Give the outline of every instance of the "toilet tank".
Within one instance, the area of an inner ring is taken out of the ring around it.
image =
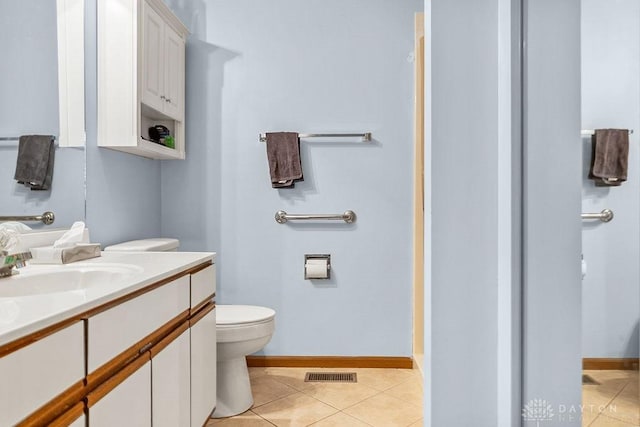
[[[129,241],[105,247],[104,251],[117,251],[121,252],[142,251],[177,251],[179,246],[179,240],[171,238],[152,238],[146,239]]]

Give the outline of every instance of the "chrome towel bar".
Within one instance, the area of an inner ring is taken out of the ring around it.
[[[599,213],[582,213],[580,217],[584,220],[599,220],[603,222],[610,222],[614,217],[614,212],[609,209],[604,209]]]
[[[342,220],[348,223],[352,223],[355,221],[356,217],[355,213],[349,209],[342,214],[289,214],[281,210],[276,212],[275,217],[276,222],[283,224],[290,220]]]
[[[45,225],[49,225],[53,223],[55,219],[55,216],[53,212],[47,211],[41,215],[33,216],[0,216],[0,221],[39,221],[45,224]]]
[[[586,129],[588,130],[581,130],[581,136],[590,136],[595,135],[595,130],[591,129]],[[627,132],[630,134],[633,134],[635,130],[631,129]]]
[[[372,135],[369,131],[365,133],[335,133],[313,134],[304,134],[302,133],[297,136],[300,138],[314,138],[321,137],[328,138],[351,137],[361,137],[363,142],[367,142],[371,141]],[[258,136],[261,142],[266,142],[266,133],[262,133]]]

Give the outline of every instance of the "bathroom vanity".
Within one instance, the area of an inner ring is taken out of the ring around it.
[[[102,257],[67,265],[27,266],[17,276],[0,280],[0,425],[43,425],[106,426],[122,425],[151,426],[203,426],[214,409],[216,400],[216,383],[215,254],[179,252],[116,253],[104,252]]]

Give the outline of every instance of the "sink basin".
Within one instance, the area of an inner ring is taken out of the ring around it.
[[[0,298],[24,297],[34,295],[78,291],[83,291],[93,287],[102,286],[120,282],[129,277],[144,270],[140,267],[126,264],[108,263],[94,263],[88,264],[76,263],[65,265],[33,265],[20,269],[18,274],[8,278],[0,279]]]

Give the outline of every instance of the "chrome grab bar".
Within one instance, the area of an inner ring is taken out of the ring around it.
[[[290,220],[342,220],[348,223],[353,223],[356,218],[355,212],[348,210],[341,214],[289,214],[284,211],[280,210],[276,212],[275,217],[276,222],[283,224]]]
[[[41,215],[33,216],[0,216],[0,221],[40,221],[46,225],[49,225],[53,223],[55,219],[55,216],[53,212],[47,211]]]
[[[603,222],[610,222],[614,217],[614,212],[609,209],[604,209],[599,213],[582,213],[580,217],[584,220],[599,220]]]

